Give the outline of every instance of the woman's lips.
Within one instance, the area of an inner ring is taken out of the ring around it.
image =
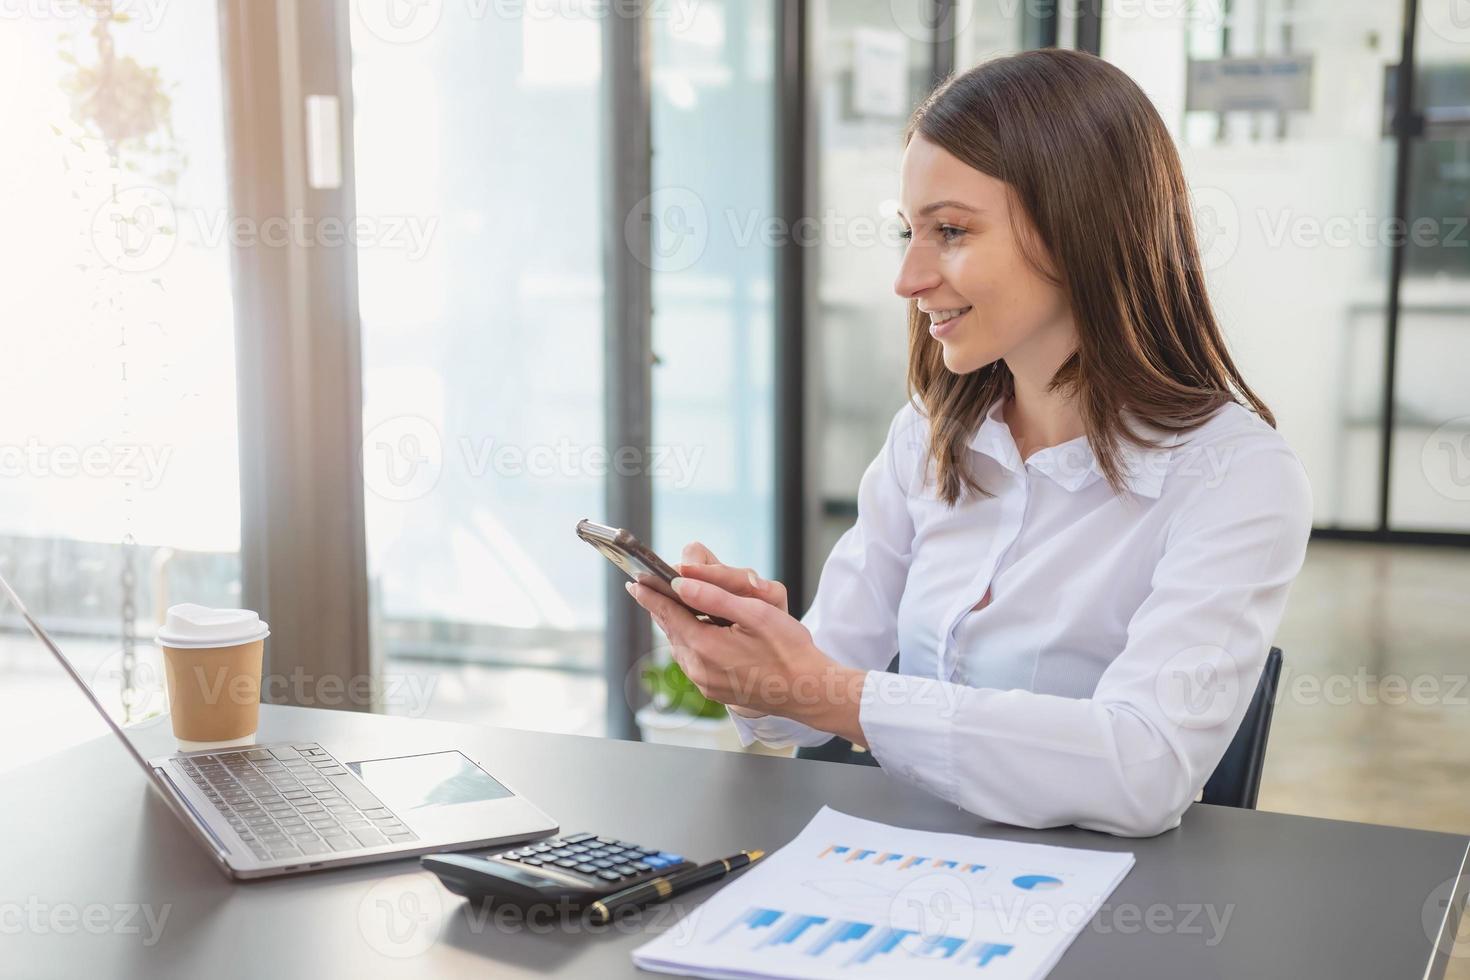
[[[953,332],[957,325],[971,309],[967,307],[963,312],[940,322],[931,321],[929,331],[934,338],[940,339]]]

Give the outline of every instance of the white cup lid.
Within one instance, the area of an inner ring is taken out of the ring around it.
[[[168,607],[164,624],[155,637],[159,644],[179,649],[195,649],[238,645],[266,638],[269,634],[268,624],[262,621],[257,613],[247,609],[219,609],[186,603]]]

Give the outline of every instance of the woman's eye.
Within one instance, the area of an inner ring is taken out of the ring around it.
[[[913,235],[911,228],[903,228],[899,234],[900,240],[908,241],[912,239]]]
[[[946,242],[952,242],[956,240],[965,233],[964,229],[954,226],[942,225],[939,230],[941,234]]]

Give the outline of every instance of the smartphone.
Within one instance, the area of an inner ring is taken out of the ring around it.
[[[729,627],[734,623],[720,617],[704,613],[688,605],[675,592],[670,584],[677,575],[676,571],[628,531],[583,519],[576,526],[577,536],[598,550],[637,583],[655,589],[691,611],[700,620],[716,626]]]

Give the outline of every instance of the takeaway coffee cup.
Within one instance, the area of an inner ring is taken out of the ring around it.
[[[218,609],[192,604],[170,606],[156,640],[162,651],[174,734],[180,739],[198,742],[226,741],[251,735],[257,730],[264,641],[269,634],[268,625],[253,611],[241,609]]]

